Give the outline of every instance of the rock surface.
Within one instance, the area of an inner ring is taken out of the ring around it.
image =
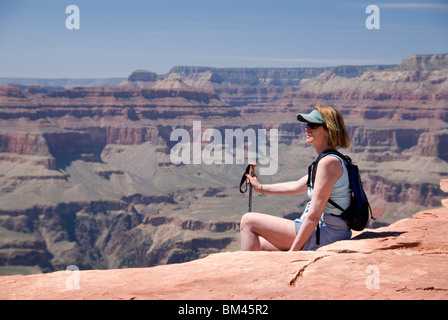
[[[0,276],[0,299],[185,299],[394,299],[448,299],[448,279],[445,274],[448,267],[448,207],[421,211],[410,218],[401,220],[389,226],[373,230],[368,229],[354,235],[351,240],[341,241],[312,252],[229,252],[213,254],[205,258],[185,263],[143,268],[78,271],[61,271],[45,274],[22,276]]]

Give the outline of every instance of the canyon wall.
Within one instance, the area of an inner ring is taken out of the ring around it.
[[[196,67],[174,67],[168,75],[157,75],[151,71],[137,70],[128,79],[113,87],[50,88],[41,86],[0,86],[0,274],[57,271],[74,264],[83,269],[101,269],[148,266],[193,260],[215,252],[237,250],[239,246],[239,218],[247,209],[247,196],[239,193],[237,186],[246,165],[235,163],[173,165],[169,153],[178,140],[171,141],[171,133],[176,129],[185,129],[193,138],[193,121],[201,121],[201,132],[213,127],[224,137],[227,129],[279,129],[278,170],[276,175],[259,177],[266,183],[297,179],[304,175],[315,154],[305,142],[304,127],[295,118],[297,112],[309,112],[316,103],[337,107],[343,114],[352,142],[351,147],[343,151],[358,164],[376,218],[369,227],[385,225],[410,216],[418,209],[438,206],[443,196],[438,182],[448,174],[448,83],[447,55],[425,55],[406,58],[400,66],[376,66],[294,69],[227,69]],[[291,218],[301,214],[307,196],[254,196],[254,210]]]

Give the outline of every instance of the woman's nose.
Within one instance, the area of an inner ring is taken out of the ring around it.
[[[312,132],[311,131],[311,130],[308,125],[305,127],[305,131],[308,133]]]

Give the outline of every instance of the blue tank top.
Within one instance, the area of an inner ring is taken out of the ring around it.
[[[333,154],[326,155],[331,156],[337,157],[341,161],[343,169],[342,175],[337,179],[335,183],[331,194],[330,199],[340,206],[345,210],[349,207],[351,200],[351,193],[348,174],[346,164],[344,160],[338,156]],[[327,214],[340,215],[342,212],[328,202],[323,212]],[[308,195],[311,200],[312,197],[313,190],[310,186],[308,189]]]

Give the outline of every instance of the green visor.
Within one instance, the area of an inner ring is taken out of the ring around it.
[[[322,116],[319,111],[315,110],[314,110],[307,114],[300,114],[302,113],[297,114],[297,120],[302,122],[315,123],[322,123],[324,124],[325,122]]]

